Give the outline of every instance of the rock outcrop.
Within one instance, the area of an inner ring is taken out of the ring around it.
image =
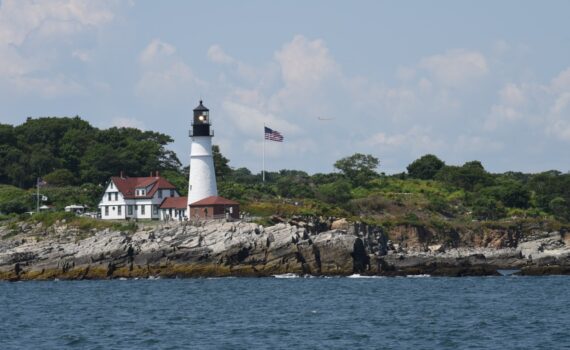
[[[266,276],[289,273],[319,275],[337,275],[366,274],[391,276],[425,274],[446,276],[489,275],[497,274],[499,269],[518,269],[524,274],[570,273],[570,240],[566,232],[543,232],[537,229],[530,235],[496,229],[477,234],[452,232],[436,233],[420,227],[408,226],[393,227],[388,234],[379,228],[333,220],[325,231],[311,230],[311,225],[299,220],[294,225],[284,222],[266,228],[253,223],[216,221],[198,223],[153,223],[141,224],[135,233],[107,230],[85,232],[62,223],[45,229],[42,225],[19,224],[18,229],[0,228],[0,280],[73,279],[172,277],[240,276]]]

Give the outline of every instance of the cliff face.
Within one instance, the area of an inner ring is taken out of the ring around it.
[[[20,224],[16,231],[0,228],[0,279],[9,280],[50,279],[88,279],[93,278],[146,277],[266,276],[288,273],[320,275],[349,275],[354,273],[388,275],[426,274],[455,276],[496,274],[498,269],[518,269],[527,274],[570,273],[570,237],[560,232],[533,231],[529,236],[513,230],[490,229],[479,233],[435,232],[425,228],[405,225],[392,228],[389,233],[364,225],[343,223],[330,226],[339,228],[312,234],[306,228],[284,223],[265,228],[256,224],[241,222],[210,222],[196,225],[184,223],[154,224],[140,227],[135,233],[128,233],[109,230],[84,232],[63,223],[47,228],[38,225]]]

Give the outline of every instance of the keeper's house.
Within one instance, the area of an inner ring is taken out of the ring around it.
[[[168,198],[175,197],[180,197],[178,192],[175,186],[162,177],[156,172],[154,176],[144,177],[126,177],[122,175],[117,177],[111,177],[102,199],[98,205],[102,219],[162,219],[160,207],[163,202]],[[177,213],[181,217],[186,217],[186,211]],[[173,215],[170,217],[177,217]]]

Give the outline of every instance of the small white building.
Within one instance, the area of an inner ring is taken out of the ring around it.
[[[179,221],[187,220],[188,217],[187,212],[187,197],[171,197],[165,199],[161,204],[159,208],[160,214],[160,220],[168,221],[172,220]]]
[[[76,214],[83,214],[85,211],[87,207],[88,206],[73,204],[64,207],[65,212],[72,212]]]
[[[124,219],[160,219],[161,215],[159,210],[160,206],[166,198],[175,197],[179,197],[179,194],[175,186],[162,177],[156,172],[155,176],[143,177],[123,177],[125,176],[112,177],[107,185],[102,199],[98,205],[100,213],[102,219],[113,219],[117,220]]]

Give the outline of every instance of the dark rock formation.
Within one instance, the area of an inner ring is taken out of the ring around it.
[[[85,233],[64,224],[51,228],[49,235],[45,236],[45,228],[28,226],[18,235],[0,240],[0,279],[9,280],[50,279],[83,279],[133,277],[266,276],[288,273],[320,275],[342,275],[361,274],[395,276],[426,274],[439,276],[496,275],[498,269],[516,269],[527,275],[570,273],[570,240],[566,233],[536,231],[531,235],[524,236],[516,230],[490,229],[482,233],[434,232],[422,227],[404,225],[391,228],[389,234],[380,228],[344,220],[295,218],[294,222],[281,222],[269,228],[246,222],[211,222],[194,225],[187,223],[154,223],[140,224],[139,230],[132,234],[108,230],[94,231],[87,238]],[[326,221],[329,229],[318,231]],[[7,235],[0,227],[0,237]]]

